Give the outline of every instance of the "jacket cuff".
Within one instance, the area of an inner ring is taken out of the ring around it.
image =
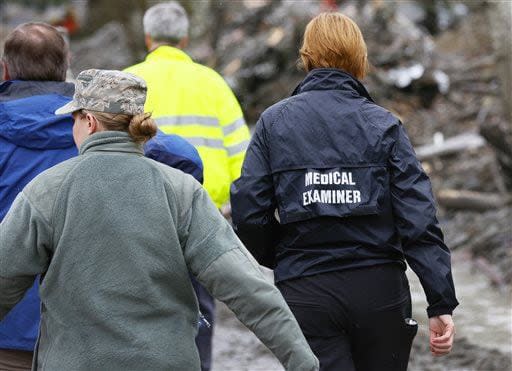
[[[434,316],[444,315],[449,314],[447,315],[452,315],[454,308],[452,307],[437,307],[433,308],[427,308],[427,314],[429,318],[436,317]]]

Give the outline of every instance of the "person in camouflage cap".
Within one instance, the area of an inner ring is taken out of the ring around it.
[[[32,286],[37,275],[41,302],[41,319],[32,370],[105,370],[114,371],[137,370],[174,370],[201,371],[201,364],[195,341],[199,319],[199,307],[189,273],[216,298],[226,303],[245,326],[252,330],[289,371],[319,371],[319,365],[288,306],[277,289],[265,276],[254,259],[242,244],[201,185],[189,175],[145,157],[141,143],[156,134],[156,126],[148,113],[144,113],[145,86],[143,81],[128,74],[115,71],[90,70],[79,74],[75,99],[56,112],[73,112],[73,136],[80,151],[79,155],[42,172],[20,192],[0,226],[0,322]]]
[[[72,101],[56,110],[56,115],[72,113],[74,118],[73,137],[76,145],[79,149],[82,144],[89,136],[102,131],[122,131],[128,133],[133,141],[140,144],[147,141],[156,134],[156,126],[149,113],[144,113],[144,108],[147,88],[144,80],[129,73],[113,70],[90,69],[81,72],[77,77],[75,91]]]
[[[84,109],[99,112],[118,114],[136,115],[144,113],[144,106],[147,88],[144,80],[136,76],[129,73],[113,70],[109,70],[89,69],[81,72],[78,76],[76,82],[75,93],[72,101],[57,110],[55,113],[60,114],[72,113]]]

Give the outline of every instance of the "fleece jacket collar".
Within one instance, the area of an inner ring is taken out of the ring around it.
[[[107,152],[130,153],[143,156],[143,152],[142,145],[135,143],[131,138],[128,133],[117,131],[103,131],[92,135],[85,140],[80,147],[80,155],[83,155],[87,153],[100,152]]]

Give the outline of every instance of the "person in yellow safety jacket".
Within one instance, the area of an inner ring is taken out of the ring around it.
[[[145,61],[126,69],[126,71],[143,78],[148,86],[145,112],[151,112],[161,132],[179,135],[195,146],[203,163],[204,171],[204,187],[216,206],[220,208],[229,201],[230,184],[239,177],[250,135],[238,102],[233,93],[221,76],[213,70],[194,62],[182,49],[187,46],[189,22],[187,15],[181,5],[173,1],[158,4],[148,9],[143,18],[146,45],[149,53]],[[211,345],[215,308],[213,299],[203,287],[192,276],[192,280],[199,303],[199,309],[211,326],[200,326],[196,342],[199,351],[202,371],[209,371],[211,367]]]
[[[146,80],[148,92],[145,110],[151,112],[160,130],[181,136],[195,146],[204,164],[204,187],[218,208],[229,201],[229,185],[240,176],[240,172],[246,149],[249,143],[250,135],[239,104],[233,93],[222,77],[212,69],[194,62],[181,48],[185,47],[188,41],[188,19],[184,10],[177,2],[168,2],[155,5],[146,12],[144,18],[144,30],[149,53],[144,61],[125,70]]]

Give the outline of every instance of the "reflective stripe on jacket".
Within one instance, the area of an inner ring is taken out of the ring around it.
[[[144,62],[131,67],[125,70],[145,79],[148,87],[148,92],[145,109],[152,113],[159,128],[162,132],[180,135],[196,147],[204,164],[204,186],[218,208],[229,200],[229,187],[232,181],[238,178],[250,136],[240,107],[233,93],[221,76],[211,69],[193,62],[191,58],[181,50],[168,46],[161,46],[149,54]]]

